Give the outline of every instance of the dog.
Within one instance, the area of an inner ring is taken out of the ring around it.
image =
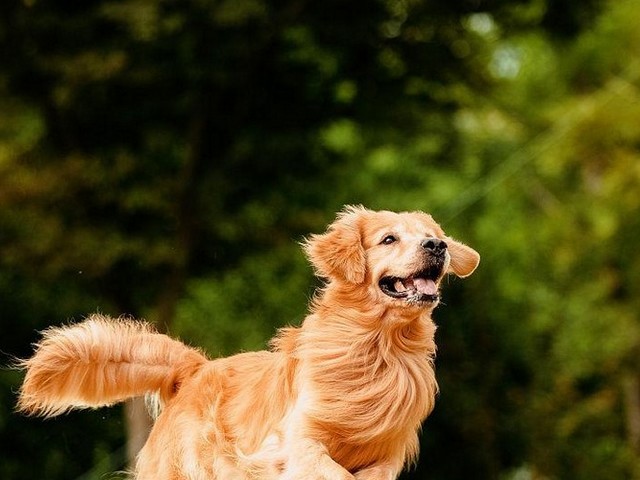
[[[243,353],[210,361],[202,352],[156,331],[149,324],[128,319],[113,319],[95,314],[78,324],[46,330],[32,357],[21,362],[26,374],[19,393],[18,410],[31,415],[53,416],[75,408],[96,408],[151,393],[162,407],[146,443],[138,457],[133,475],[138,480],[392,480],[418,457],[420,423],[432,412],[438,388],[434,371],[436,327],[430,315],[439,302],[441,280],[449,273],[466,278],[476,269],[480,258],[475,250],[447,236],[429,214],[418,212],[373,211],[360,206],[347,206],[323,234],[311,235],[302,245],[317,275],[326,281],[310,302],[310,311],[300,327],[281,328],[266,351]]]

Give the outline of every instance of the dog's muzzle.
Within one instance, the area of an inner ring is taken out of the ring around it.
[[[413,274],[406,277],[390,276],[383,277],[379,282],[379,286],[382,292],[393,298],[400,299],[405,299],[408,303],[417,304],[433,304],[439,300],[439,293],[438,282],[443,273],[446,257],[447,244],[442,240],[435,238],[428,238],[423,240],[420,244],[424,257],[424,266]]]

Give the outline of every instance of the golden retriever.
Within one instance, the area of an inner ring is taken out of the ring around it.
[[[21,362],[27,373],[20,391],[18,407],[23,413],[53,416],[74,408],[99,407],[153,392],[163,407],[136,464],[135,477],[140,480],[269,480],[385,480],[397,478],[404,466],[417,459],[419,426],[433,408],[437,387],[433,366],[436,349],[431,313],[439,301],[439,283],[448,272],[464,278],[472,273],[480,261],[477,252],[447,236],[430,215],[420,212],[378,212],[353,206],[345,208],[324,234],[310,236],[302,245],[317,274],[327,282],[311,302],[310,312],[300,327],[282,328],[274,338],[268,351],[242,353],[210,361],[199,351],[155,331],[146,323],[93,315],[80,324],[46,330],[32,358]]]

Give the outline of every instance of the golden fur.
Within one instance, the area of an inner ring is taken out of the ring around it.
[[[448,237],[428,214],[420,212],[375,212],[359,207],[347,207],[323,235],[312,235],[303,246],[318,275],[327,282],[312,302],[309,314],[299,328],[281,328],[268,351],[243,353],[227,358],[208,360],[202,353],[153,330],[149,324],[94,315],[80,324],[47,330],[33,357],[22,364],[27,372],[20,393],[18,409],[29,414],[53,416],[73,408],[104,406],[135,396],[156,392],[163,406],[147,442],[139,455],[135,475],[138,480],[347,480],[389,480],[397,477],[405,465],[417,459],[419,426],[433,408],[437,387],[433,366],[436,348],[431,313],[437,304],[439,283],[447,272],[463,277],[470,275],[480,261],[476,251]]]

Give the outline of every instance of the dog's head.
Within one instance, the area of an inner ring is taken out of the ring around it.
[[[311,236],[304,244],[305,250],[318,275],[332,282],[339,282],[348,288],[365,287],[384,301],[396,306],[407,306],[434,307],[439,299],[439,286],[442,279],[449,272],[461,277],[467,277],[476,269],[480,258],[478,253],[469,247],[447,236],[431,216],[422,212],[409,212],[397,213],[386,211],[373,211],[360,207],[349,206],[342,211],[324,234]]]

